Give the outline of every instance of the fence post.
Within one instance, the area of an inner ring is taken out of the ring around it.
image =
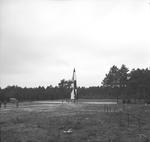
[[[120,110],[119,114],[120,112],[119,116],[120,114],[120,121],[119,119],[120,123],[119,121],[120,125],[121,126],[122,121],[121,123],[122,119],[121,121],[122,118],[122,114]]]
[[[108,107],[106,103],[106,112],[108,112]]]
[[[104,103],[103,107],[104,113],[105,111],[105,105]]]
[[[138,128],[140,132],[141,130],[141,123],[139,118],[138,120]]]
[[[0,129],[0,142],[2,142],[1,137],[1,126]]]
[[[130,119],[130,115],[131,114],[127,113],[128,119],[128,128],[130,123],[130,121],[129,123]]]

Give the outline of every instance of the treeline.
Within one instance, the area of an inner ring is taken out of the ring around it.
[[[61,90],[57,87],[48,86],[47,88],[41,87],[40,86],[35,88],[23,88],[16,86],[9,86],[4,89],[1,89],[1,93],[0,97],[1,101],[7,100],[8,102],[9,100],[9,98],[15,98],[19,100],[20,101],[27,101],[44,100],[51,100],[58,99],[62,98],[60,91]]]
[[[110,68],[110,69],[103,80],[101,86],[93,87],[85,88],[87,87],[78,87],[78,98],[81,99],[121,99],[125,100],[134,99],[142,99],[148,102],[150,102],[150,71],[147,67],[147,69],[134,69],[130,71],[129,70],[125,65],[122,65],[120,69],[115,65]],[[5,100],[9,100],[9,98],[15,98],[19,100],[20,101],[27,101],[44,100],[48,100],[65,99],[70,98],[71,90],[71,81],[68,81],[64,79],[60,81],[60,82],[57,86],[53,87],[51,85],[45,88],[40,86],[35,88],[24,88],[17,86],[9,86],[3,89],[0,88],[0,99],[1,101]]]
[[[9,86],[5,88],[0,90],[0,99],[1,101],[5,100],[9,101],[9,98],[15,98],[20,101],[28,101],[45,100],[53,100],[62,99],[66,99],[70,98],[71,93],[71,89],[69,88],[56,86],[56,87],[49,86],[45,88],[40,86],[35,88],[24,88],[17,86]],[[101,99],[116,98],[116,94],[115,93],[116,89],[100,87],[91,87],[87,88],[83,87],[78,87],[78,98],[81,99]]]
[[[135,99],[136,102],[136,99],[142,99],[146,101],[146,102],[150,102],[150,71],[148,68],[144,69],[132,69],[129,73],[129,69],[124,65],[121,66],[121,68],[116,67],[115,65],[111,67],[109,73],[107,74],[102,82],[102,84],[104,88],[108,88],[114,90],[115,88],[116,95],[118,98],[127,99],[125,100]]]

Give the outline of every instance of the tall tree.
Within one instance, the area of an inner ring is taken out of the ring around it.
[[[123,64],[119,70],[119,92],[123,99],[124,98],[125,100],[127,93],[127,88],[128,74],[129,69]]]
[[[102,85],[105,87],[111,87],[112,88],[120,86],[119,85],[119,71],[118,67],[114,65],[114,66],[111,67],[109,72],[110,73],[106,74],[106,76],[102,82]]]
[[[62,79],[58,85],[61,92],[60,91],[62,98],[62,99],[69,98],[71,91],[70,89],[71,87],[72,82],[69,80],[68,81],[64,79]]]
[[[133,69],[130,73],[130,75],[129,73],[130,79],[128,81],[127,86],[129,94],[128,92],[128,94],[133,97],[136,98],[142,99],[140,98],[142,98],[149,101],[150,99],[150,86],[149,88],[150,82],[150,70],[146,69]]]
[[[128,74],[129,69],[123,64],[119,70],[119,81],[120,87],[126,87],[127,86]]]

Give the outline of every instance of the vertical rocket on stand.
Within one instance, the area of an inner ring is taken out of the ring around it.
[[[71,89],[72,87],[71,96],[71,100],[76,100],[78,98],[77,95],[77,82],[75,68],[73,71],[72,82],[72,84]]]

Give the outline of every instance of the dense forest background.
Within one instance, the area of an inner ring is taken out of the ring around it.
[[[127,100],[136,100],[143,100],[146,102],[150,102],[150,71],[148,68],[144,69],[132,69],[130,72],[129,69],[124,65],[122,65],[120,69],[115,65],[111,67],[109,71],[106,75],[102,82],[99,83],[103,85],[98,86],[88,87],[89,88],[83,87],[78,87],[78,98],[81,99],[121,99],[126,101]],[[58,85],[54,87],[52,85],[48,86],[45,88],[40,86],[35,88],[28,88],[24,87],[24,88],[17,86],[9,86],[5,88],[4,89],[0,88],[0,100],[2,101],[13,97],[14,98],[18,99],[20,101],[27,101],[44,100],[48,100],[63,99],[70,98],[71,88],[71,81],[69,80],[62,79]]]

